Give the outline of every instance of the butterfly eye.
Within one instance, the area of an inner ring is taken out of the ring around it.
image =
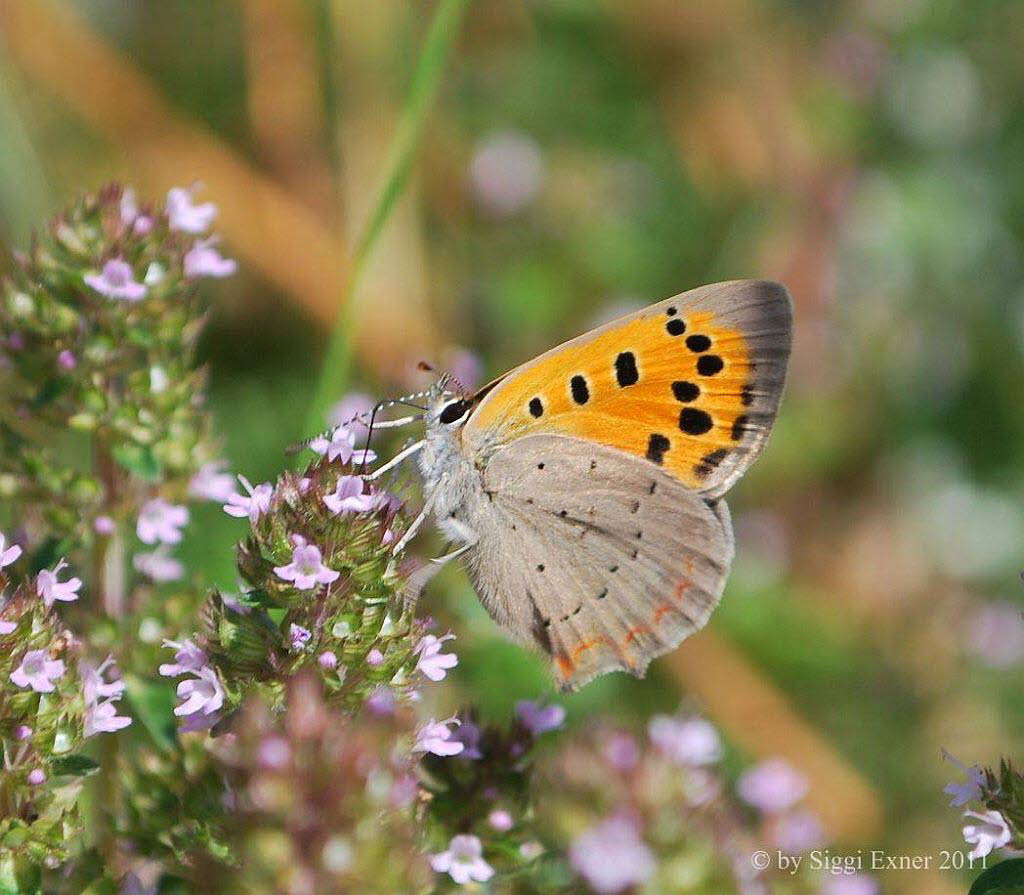
[[[470,402],[463,400],[455,400],[445,406],[442,410],[439,417],[440,422],[444,424],[450,424],[462,418],[467,412],[470,406]]]

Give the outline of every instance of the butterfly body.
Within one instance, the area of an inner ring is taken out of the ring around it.
[[[753,280],[699,288],[630,315],[553,349],[469,396],[438,384],[426,415],[426,437],[419,458],[427,504],[443,533],[458,546],[477,591],[492,618],[517,639],[545,651],[562,686],[574,689],[602,672],[619,669],[642,675],[651,659],[671,649],[705,623],[721,595],[733,554],[731,523],[722,496],[761,451],[779,404],[790,343],[791,305],[783,287]]]

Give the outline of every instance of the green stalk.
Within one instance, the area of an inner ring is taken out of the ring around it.
[[[347,386],[352,362],[352,343],[355,295],[367,261],[397,201],[406,187],[427,118],[437,94],[448,58],[470,0],[440,0],[418,59],[407,98],[385,168],[388,175],[368,222],[355,247],[352,266],[307,417],[304,433],[311,435],[324,430],[327,410]]]

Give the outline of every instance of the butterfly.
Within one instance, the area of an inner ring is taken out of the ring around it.
[[[400,453],[392,464],[416,453],[424,485],[424,510],[395,547],[399,553],[429,515],[457,548],[440,561],[461,557],[483,605],[500,628],[550,657],[553,672],[562,689],[577,689],[598,675],[619,669],[642,677],[649,663],[704,626],[721,596],[735,550],[729,511],[722,497],[763,450],[779,407],[791,343],[792,313],[789,295],[780,284],[754,280],[719,283],[694,289],[623,317],[558,346],[469,394],[446,376],[426,393],[425,438]]]

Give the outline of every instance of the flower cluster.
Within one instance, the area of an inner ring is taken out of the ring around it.
[[[383,716],[368,712],[354,718],[331,709],[319,676],[305,672],[289,681],[283,701],[284,713],[273,712],[261,699],[249,699],[239,713],[232,737],[217,741],[216,756],[226,775],[235,805],[226,843],[233,863],[207,862],[200,869],[205,891],[232,893],[269,892],[363,892],[378,895],[428,890],[433,873],[418,846],[418,787],[409,750],[396,750],[396,744],[406,739],[411,721],[404,712]]]
[[[1014,768],[1009,760],[1003,758],[998,769],[981,768],[977,765],[967,766],[949,753],[944,751],[944,757],[961,771],[965,781],[947,784],[944,791],[953,798],[950,803],[952,807],[963,809],[963,837],[972,848],[968,855],[973,861],[985,858],[997,849],[1006,848],[1019,852],[1024,849],[1024,774]]]
[[[717,730],[706,719],[692,715],[652,717],[645,737],[626,730],[595,726],[541,761],[535,791],[551,794],[535,803],[542,837],[556,845],[567,842],[568,867],[589,891],[605,895],[636,891],[677,891],[682,873],[693,891],[735,892],[750,895],[774,891],[771,872],[755,870],[750,856],[765,846],[798,853],[812,847],[809,839],[798,841],[785,831],[808,785],[801,774],[779,760],[767,760],[740,775],[735,795],[719,767],[726,751]],[[787,891],[814,891],[818,885],[805,868],[787,883]],[[756,824],[744,801],[765,819]]]

